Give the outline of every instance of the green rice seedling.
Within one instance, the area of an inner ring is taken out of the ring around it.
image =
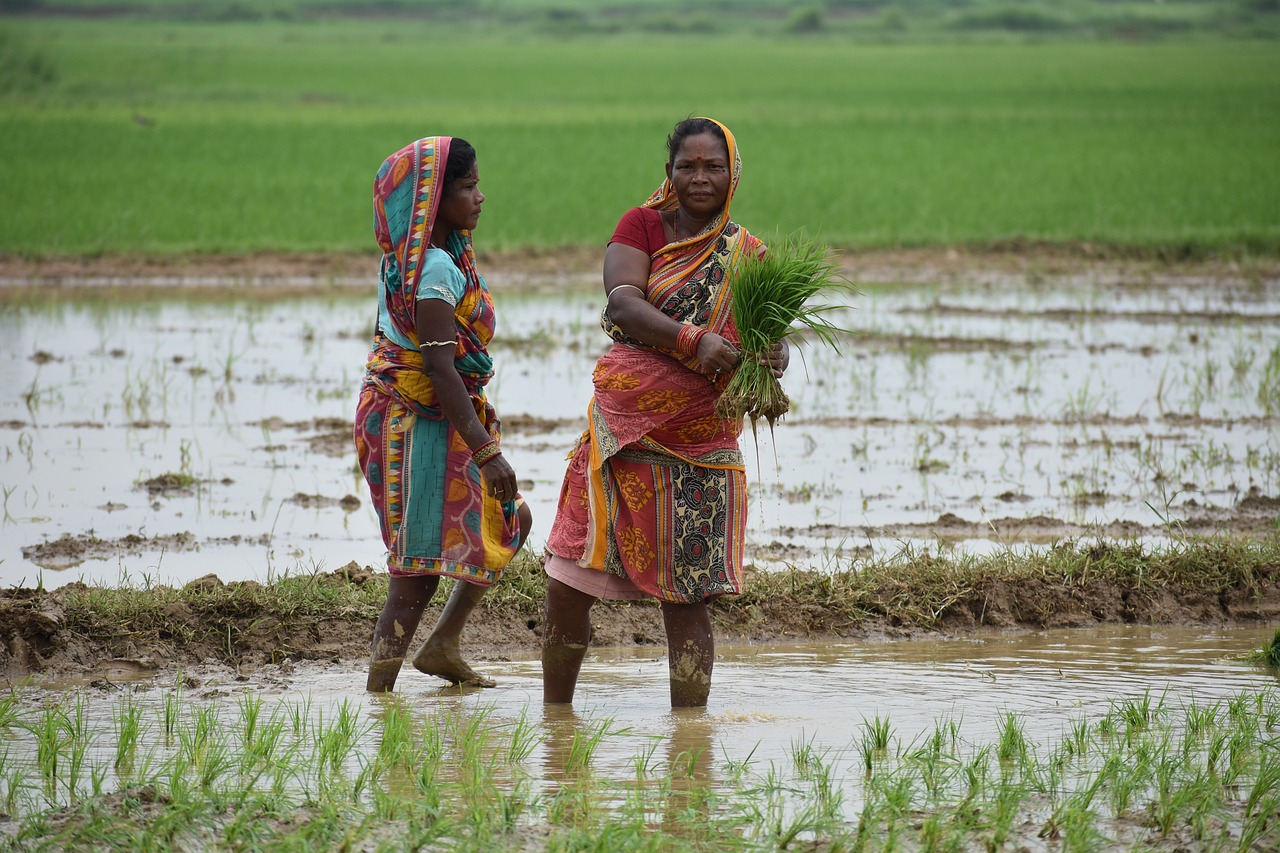
[[[25,796],[27,789],[26,774],[21,766],[15,766],[0,775],[0,781],[4,783],[3,797],[0,797],[0,802],[3,806],[2,810],[8,815],[15,815],[24,810]]]
[[[663,741],[659,738],[651,738],[646,746],[632,757],[632,763],[635,773],[635,780],[637,784],[644,782],[653,770],[656,751]]]
[[[38,720],[31,730],[36,742],[36,762],[43,784],[43,790],[47,801],[51,804],[55,803],[58,784],[65,775],[65,752],[70,740],[69,727],[65,707],[59,703],[47,705],[40,714]]]
[[[411,762],[413,740],[411,719],[408,711],[394,698],[387,701],[384,706],[385,710],[382,719],[382,734],[377,753],[377,765],[382,774],[393,768],[403,766],[407,767]]]
[[[990,839],[991,849],[999,850],[1004,848],[1010,837],[1021,806],[1027,794],[1024,786],[1020,783],[1007,780],[995,788],[990,820]]]
[[[14,689],[5,694],[0,694],[0,731],[9,731],[17,725],[19,720],[19,696]]]
[[[1273,636],[1258,649],[1245,656],[1247,661],[1275,669],[1280,669],[1280,628],[1277,628]]]
[[[1030,745],[1023,730],[1021,722],[1013,712],[1005,712],[1000,717],[998,724],[998,740],[996,748],[996,755],[1001,764],[1010,764],[1016,760],[1024,763],[1030,749]]]
[[[607,718],[601,721],[589,723],[585,726],[575,728],[566,758],[564,771],[567,775],[587,770],[594,755],[612,723],[612,718]]]
[[[891,722],[887,717],[883,719],[878,715],[870,720],[863,718],[862,724],[864,735],[864,740],[877,755],[882,756],[887,753],[892,734]]]
[[[1188,743],[1197,742],[1218,725],[1218,716],[1221,706],[1220,702],[1203,708],[1193,703],[1184,709],[1184,729]]]
[[[326,728],[323,723],[323,715],[320,716],[315,739],[321,768],[327,768],[330,773],[336,774],[340,772],[351,752],[368,729],[360,726],[360,716],[357,710],[348,700],[344,699],[338,708],[336,719]]]
[[[1126,700],[1116,708],[1119,719],[1124,723],[1126,739],[1131,739],[1138,733],[1146,731],[1152,723],[1155,716],[1163,708],[1163,699],[1153,708],[1150,692],[1146,691],[1141,699],[1134,699]]]
[[[506,754],[506,760],[508,764],[521,764],[525,762],[543,739],[535,727],[529,720],[527,714],[527,709],[522,709],[520,717],[513,726]]]
[[[96,734],[91,730],[88,714],[87,696],[78,693],[73,710],[67,715],[67,732],[69,749],[67,765],[67,776],[66,783],[69,796],[72,802],[77,801],[80,779],[87,762],[90,748]]]
[[[132,771],[140,738],[143,732],[142,725],[142,709],[134,700],[132,693],[128,693],[117,707],[113,715],[116,739],[115,772],[126,778]]]
[[[176,732],[181,708],[181,677],[179,673],[179,680],[173,691],[165,694],[159,713],[166,746],[172,746]]]
[[[1072,806],[1063,812],[1057,822],[1063,851],[1088,851],[1106,849],[1112,840],[1099,830],[1097,823],[1097,815],[1086,806]]]
[[[739,258],[728,272],[733,316],[740,336],[741,361],[717,402],[717,413],[723,417],[739,420],[748,415],[754,424],[763,417],[771,427],[789,410],[789,400],[769,366],[762,362],[774,345],[802,327],[814,333],[821,342],[836,349],[838,335],[842,330],[832,324],[825,315],[840,305],[813,301],[850,291],[849,285],[837,275],[837,267],[829,260],[827,247],[793,235],[773,243],[764,258]]]

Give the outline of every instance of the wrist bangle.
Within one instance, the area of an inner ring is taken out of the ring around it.
[[[707,333],[708,329],[689,324],[683,324],[677,335],[676,348],[680,353],[691,358],[697,358],[698,344],[703,336]]]
[[[497,439],[492,439],[472,452],[472,460],[478,467],[483,465],[490,461],[501,453]]]

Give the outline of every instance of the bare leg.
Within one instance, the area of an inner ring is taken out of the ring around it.
[[[412,663],[414,667],[425,674],[438,676],[454,684],[470,684],[486,687],[496,686],[495,681],[474,671],[462,658],[460,652],[460,635],[471,613],[487,591],[487,587],[459,581],[455,586],[434,628],[414,656]]]
[[[371,653],[367,690],[378,693],[393,691],[406,651],[418,626],[423,610],[436,591],[439,577],[426,575],[415,577],[390,577],[387,601],[376,625],[371,645]]]
[[[465,684],[486,687],[496,686],[496,681],[473,670],[462,658],[460,651],[461,634],[471,613],[484,595],[488,588],[458,581],[435,626],[412,660],[413,666],[423,673],[440,677],[454,684]],[[522,547],[532,525],[531,514],[526,504],[521,504],[518,509],[521,531],[517,549]]]
[[[669,662],[671,707],[701,707],[707,705],[714,659],[714,639],[708,606],[704,603],[682,604],[662,602],[662,609],[667,637]]]
[[[596,599],[553,578],[548,578],[542,658],[545,703],[571,703],[582,664],[591,639],[590,610]]]

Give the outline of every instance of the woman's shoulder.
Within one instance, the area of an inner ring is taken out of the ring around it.
[[[620,242],[651,254],[666,244],[661,214],[657,209],[642,207],[634,207],[627,211],[621,218],[610,242]]]
[[[630,209],[623,215],[622,219],[632,218],[641,221],[660,221],[661,217],[661,212],[655,208],[641,206],[637,206]]]
[[[451,255],[443,249],[431,245],[423,255],[418,288],[418,298],[443,296],[442,291],[452,297],[449,301],[455,303],[463,294],[466,284],[466,277],[455,263]]]

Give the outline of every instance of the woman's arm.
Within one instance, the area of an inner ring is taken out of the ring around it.
[[[645,251],[614,241],[607,246],[604,264],[604,287],[608,301],[609,318],[629,336],[643,343],[672,350],[677,349],[677,336],[684,324],[670,318],[647,301],[645,295],[650,267],[650,257]],[[713,373],[731,369],[738,361],[738,350],[724,338],[709,331],[699,341],[696,356],[706,372]]]
[[[442,412],[473,452],[492,439],[477,414],[469,394],[454,364],[455,346],[422,346],[423,370],[432,384]],[[443,299],[425,298],[416,302],[416,324],[419,341],[456,341],[457,331],[453,306]],[[501,500],[514,499],[517,487],[515,473],[503,456],[497,456],[479,468],[491,495]]]

